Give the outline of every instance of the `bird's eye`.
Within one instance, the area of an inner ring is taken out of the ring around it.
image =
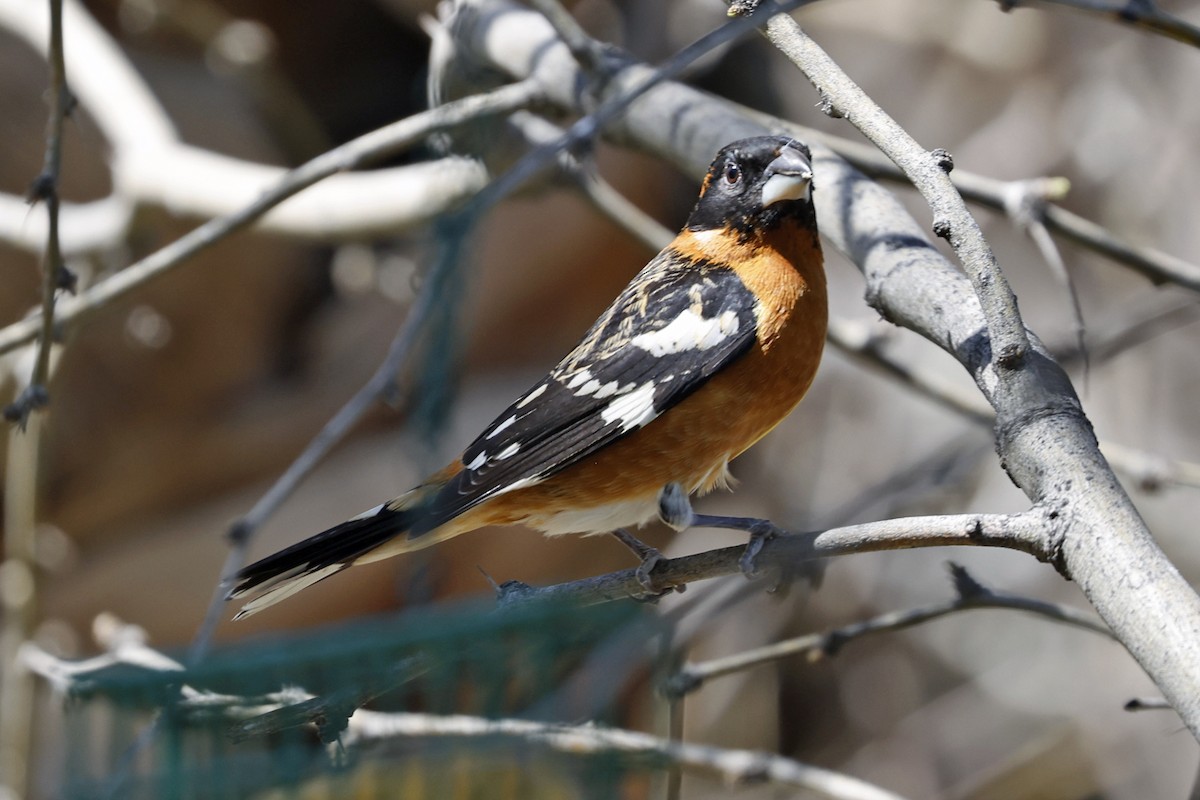
[[[739,182],[741,178],[741,172],[740,168],[736,163],[731,161],[726,163],[724,173],[724,178],[727,184],[733,185]]]

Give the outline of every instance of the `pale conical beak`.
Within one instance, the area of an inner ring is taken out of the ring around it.
[[[767,167],[764,174],[766,178],[762,189],[761,206],[765,208],[784,200],[799,200],[807,197],[812,177],[811,165],[802,153],[794,147],[786,146],[781,152]]]

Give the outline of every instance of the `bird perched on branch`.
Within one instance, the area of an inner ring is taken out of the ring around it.
[[[491,525],[525,525],[550,534],[614,532],[644,558],[637,576],[648,586],[657,554],[624,530],[658,518],[678,530],[695,524],[751,530],[753,546],[764,533],[747,519],[694,515],[688,497],[729,485],[728,463],[770,431],[798,404],[812,381],[822,353],[827,321],[826,284],[811,195],[811,161],[807,148],[789,138],[772,136],[739,140],[723,148],[712,163],[684,229],[631,282],[562,361],[489,424],[455,461],[404,495],[242,569],[229,598],[257,595],[236,616],[250,615],[344,569],[418,549]]]

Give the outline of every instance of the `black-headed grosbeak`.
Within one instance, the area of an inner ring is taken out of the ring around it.
[[[807,148],[786,137],[754,137],[723,147],[713,161],[685,227],[632,281],[563,360],[496,418],[454,462],[402,496],[242,569],[231,599],[259,593],[237,616],[252,614],[351,566],[419,549],[475,529],[495,525],[526,525],[549,534],[617,532],[659,518],[679,529],[698,519],[691,513],[688,496],[729,485],[728,463],[770,431],[798,404],[813,380],[822,352],[827,322],[826,283],[811,194],[811,160]]]

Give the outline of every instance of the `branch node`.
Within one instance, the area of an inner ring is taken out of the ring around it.
[[[78,278],[76,273],[65,266],[60,266],[55,277],[55,283],[56,289],[62,290],[72,295],[77,294]]]
[[[947,561],[946,565],[950,573],[954,589],[960,600],[965,601],[978,600],[992,596],[992,592],[975,579],[963,566],[953,561]],[[969,535],[980,535],[982,526],[977,522],[975,528]]]
[[[952,232],[952,226],[950,221],[945,218],[939,218],[934,220],[932,227],[933,233],[938,237],[948,241],[950,240]]]
[[[245,517],[241,517],[232,524],[226,533],[226,538],[232,546],[241,546],[245,544],[251,535],[254,527],[250,521]]]
[[[1050,564],[1066,579],[1071,580],[1070,571],[1065,556],[1065,544],[1067,536],[1067,521],[1062,512],[1066,505],[1066,500],[1060,500],[1056,507],[1046,507],[1045,512],[1047,523],[1046,541],[1044,556],[1038,556]]]
[[[995,362],[998,367],[1008,370],[1017,370],[1023,365],[1025,357],[1027,353],[1026,348],[1020,344],[1015,342],[1007,345],[1000,350],[996,355]]]
[[[30,415],[36,410],[48,406],[50,402],[49,392],[44,385],[35,383],[25,388],[14,402],[4,407],[3,414],[5,421],[16,424],[23,432]]]
[[[663,696],[669,700],[679,699],[697,690],[704,684],[705,680],[685,664],[680,670],[663,681],[660,690]]]
[[[951,173],[954,168],[954,163],[952,155],[945,148],[937,148],[931,151],[930,155],[934,158],[935,162],[940,169],[947,174]]]
[[[731,17],[742,17],[751,15],[757,10],[761,3],[761,0],[733,0],[729,4],[727,11],[727,15]]]
[[[358,709],[353,703],[345,703],[330,703],[312,718],[321,742],[326,745],[333,744],[339,741],[342,733],[348,728],[350,716]]]
[[[824,656],[830,658],[836,657],[842,648],[852,637],[841,629],[827,632],[822,638],[820,645],[814,649],[813,653],[819,653]]]
[[[820,96],[820,101],[817,106],[821,112],[833,119],[843,119],[845,114],[836,107],[830,95],[823,90],[819,90]]]
[[[32,205],[49,200],[56,195],[56,179],[51,173],[44,171],[36,176],[30,184],[25,196],[26,201]]]
[[[1173,710],[1173,707],[1164,698],[1158,697],[1151,697],[1149,698],[1133,698],[1126,702],[1123,707],[1124,711],[1133,712],[1155,710]]]
[[[736,774],[730,777],[730,783],[741,786],[765,783],[769,781],[771,775],[769,762],[764,758],[759,756],[739,769]]]
[[[516,580],[509,580],[500,584],[496,589],[497,601],[497,606],[502,607],[517,602],[523,598],[531,595],[534,591],[533,587],[523,582]]]

